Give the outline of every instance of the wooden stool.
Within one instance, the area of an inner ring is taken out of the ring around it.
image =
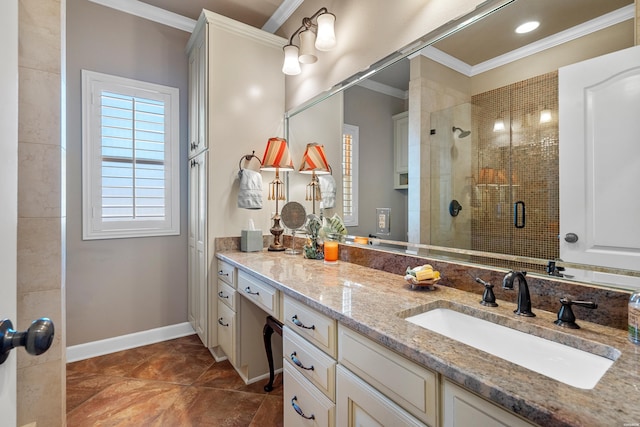
[[[275,331],[278,335],[282,336],[282,330],[283,324],[272,316],[267,316],[265,325],[263,329],[263,338],[268,361],[269,367],[269,382],[264,387],[265,392],[269,392],[273,390],[273,385],[275,377],[271,338],[272,335]]]

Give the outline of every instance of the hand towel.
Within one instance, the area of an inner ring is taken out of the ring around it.
[[[318,177],[320,185],[320,189],[323,206],[323,208],[328,209],[335,208],[336,200],[336,184],[335,180],[332,175],[319,175]]]
[[[238,207],[246,209],[262,209],[262,177],[260,173],[249,169],[241,169],[238,174],[240,181],[240,186],[238,196]]]

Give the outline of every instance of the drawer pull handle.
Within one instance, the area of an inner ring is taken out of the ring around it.
[[[315,417],[312,413],[310,416],[306,416],[302,410],[297,404],[297,396],[295,396],[291,399],[291,403],[295,411],[302,417],[309,420],[314,420]]]
[[[307,329],[315,330],[315,325],[307,326],[304,325],[297,317],[297,315],[293,315],[291,319],[292,322],[297,326],[302,328]]]
[[[223,326],[228,327],[229,325],[228,323],[224,323],[223,320],[222,316],[221,318],[218,319],[218,323]]]
[[[310,367],[305,367],[296,356],[296,352],[293,352],[290,356],[290,357],[294,364],[300,368],[305,370],[309,370],[313,371],[314,370],[314,366],[313,365]]]
[[[228,278],[229,274],[230,273],[224,273],[224,271],[223,270],[219,270],[218,274],[221,276],[227,276]]]
[[[224,295],[222,291],[221,290],[218,294],[219,297],[222,298],[227,299],[230,297],[225,295]]]
[[[259,295],[259,292],[252,292],[249,286],[248,285],[245,289],[245,292],[251,295]]]

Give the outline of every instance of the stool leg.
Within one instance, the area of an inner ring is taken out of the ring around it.
[[[281,336],[283,332],[283,324],[275,318],[271,316],[267,316],[265,325],[263,329],[263,338],[269,366],[269,370],[270,378],[268,384],[264,386],[264,390],[268,392],[273,391],[273,385],[275,377],[274,372],[274,367],[272,349],[271,337],[274,332]]]
[[[264,387],[265,392],[269,392],[273,390],[273,385],[275,377],[274,372],[274,366],[272,348],[271,337],[274,331],[268,321],[263,328],[263,337],[267,358],[269,366],[269,381]]]

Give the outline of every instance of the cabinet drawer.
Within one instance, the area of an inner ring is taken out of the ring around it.
[[[321,393],[308,381],[293,368],[291,364],[285,362],[284,367],[284,417],[284,427],[291,427],[310,426],[317,427],[331,427],[335,426],[335,405],[325,396]]]
[[[283,356],[293,367],[296,370],[309,380],[323,393],[331,400],[335,402],[335,371],[336,361],[308,342],[285,326],[283,329]]]
[[[241,271],[238,275],[238,291],[266,312],[274,317],[279,318],[279,292],[268,284]]]
[[[339,329],[339,362],[400,406],[427,424],[433,426],[437,425],[438,391],[437,377],[435,373],[414,363],[361,335],[341,325]]]
[[[452,427],[465,425],[503,427],[533,427],[534,425],[514,414],[484,399],[465,389],[445,380],[443,383],[443,427]]]
[[[218,300],[218,318],[216,324],[218,332],[218,344],[227,356],[230,362],[235,366],[236,362],[236,313],[224,303]]]
[[[368,426],[392,426],[415,427],[424,427],[424,423],[417,419],[352,373],[343,367],[338,365],[336,376],[337,380],[336,425],[351,427]],[[463,426],[469,426],[476,425],[472,423]]]
[[[218,271],[217,274],[219,279],[225,282],[235,289],[236,287],[236,269],[231,265],[219,259],[217,263],[218,267]]]
[[[226,283],[218,279],[218,300],[222,302],[234,311],[237,311],[236,300],[236,293],[235,289]]]
[[[337,321],[328,317],[305,305],[295,300],[285,297],[284,304],[284,323],[292,329],[314,344],[334,358],[337,358]]]

